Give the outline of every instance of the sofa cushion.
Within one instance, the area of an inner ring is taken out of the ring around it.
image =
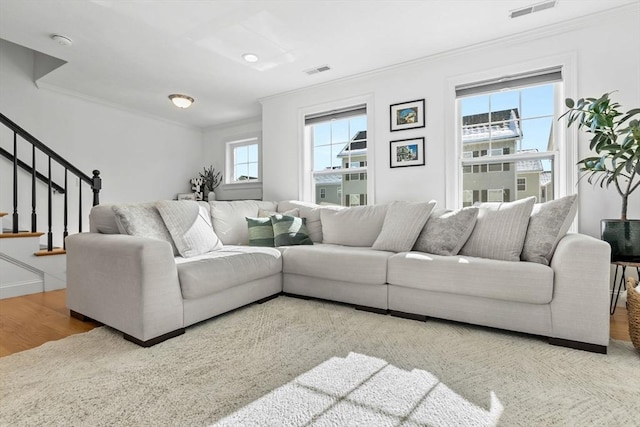
[[[249,242],[249,246],[275,247],[273,228],[270,217],[254,218],[247,217],[246,219],[248,228]]]
[[[296,217],[300,217],[300,212],[298,208],[294,208],[283,212],[272,211],[261,209],[259,209],[258,213],[258,217],[261,218],[270,217],[278,214]]]
[[[554,274],[550,267],[535,263],[515,262],[460,256],[442,256],[417,252],[395,254],[388,261],[388,284],[424,290],[535,304],[547,304],[552,300]]]
[[[519,261],[527,231],[528,223],[535,201],[535,197],[531,197],[512,202],[498,203],[483,203],[479,205],[479,211],[476,224],[468,240],[461,249],[459,253],[463,255],[510,261]]]
[[[284,214],[288,211],[295,209],[299,210],[299,216],[306,219],[306,225],[309,235],[313,242],[319,243],[322,242],[322,225],[320,213],[322,206],[313,203],[298,201],[283,201],[278,203],[278,212]]]
[[[114,205],[112,209],[115,215],[115,220],[121,235],[124,234],[135,236],[148,238],[165,241],[171,244],[174,255],[179,254],[173,239],[158,210],[155,203],[143,203],[141,204],[119,205]]]
[[[275,249],[244,246],[226,246],[219,250],[190,258],[176,258],[178,275],[183,298],[188,299],[200,298],[239,285],[255,280],[271,276],[280,273],[282,268],[282,261],[280,252]]]
[[[468,207],[456,211],[446,210],[439,210],[432,213],[420,234],[414,246],[414,250],[440,255],[448,256],[457,255],[458,253],[469,237],[475,226],[479,210],[477,207]]]
[[[435,200],[428,202],[394,202],[388,206],[387,212],[383,223],[382,230],[373,244],[373,249],[400,252],[410,251],[412,248],[436,204]]]
[[[384,221],[388,206],[386,205],[374,205],[370,206],[359,206],[342,209],[325,208],[321,209],[321,215],[323,239],[323,243],[360,247],[371,247],[380,233]]]
[[[212,228],[209,215],[205,207],[193,201],[159,201],[156,205],[161,216],[171,235],[180,254],[184,257],[191,257],[219,249],[223,246],[214,232]]]
[[[275,246],[306,245],[313,245],[313,243],[309,237],[305,224],[305,219],[297,217],[277,214],[270,217],[271,224],[273,229],[274,243]]]
[[[292,246],[284,249],[283,266],[283,272],[344,282],[378,285],[385,284],[387,279],[387,258],[394,253],[374,250],[368,247],[352,247],[329,244],[317,244],[313,246]]]
[[[569,195],[559,199],[540,204],[536,204],[531,215],[521,257],[523,261],[537,262],[545,265],[549,265],[556,247],[560,239],[567,233],[576,214],[578,204],[577,201],[577,195]]]
[[[274,202],[248,200],[242,200],[238,201],[210,201],[211,217],[214,230],[224,245],[247,245],[249,240],[247,224],[245,218],[249,217],[253,218],[258,217],[258,213],[259,209],[275,211],[278,205]]]

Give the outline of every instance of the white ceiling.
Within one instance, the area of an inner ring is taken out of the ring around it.
[[[367,1],[291,0],[287,1],[139,0],[0,0],[0,38],[67,61],[64,65],[38,81],[71,92],[176,122],[203,128],[260,115],[259,98],[373,70],[614,8],[640,0],[558,0],[555,8],[514,19],[509,19],[509,11],[537,3],[542,0],[386,0]],[[174,107],[166,97],[172,93],[184,93],[196,99],[191,109],[183,110]],[[61,34],[73,39],[73,46],[64,47],[51,40],[51,34]],[[331,71],[309,76],[303,70],[329,64]],[[247,51],[259,55],[260,61],[254,64],[245,63],[240,56]]]

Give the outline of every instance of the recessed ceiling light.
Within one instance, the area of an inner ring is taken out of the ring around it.
[[[253,63],[257,62],[259,59],[259,58],[256,54],[250,53],[246,53],[242,55],[242,57],[246,62]]]
[[[194,101],[195,100],[191,97],[186,95],[180,94],[172,94],[168,96],[170,97],[169,98],[176,107],[180,108],[185,109],[191,106]]]
[[[55,35],[51,35],[51,39],[55,41],[59,44],[63,46],[71,46],[72,44],[72,40],[66,36],[54,34]]]

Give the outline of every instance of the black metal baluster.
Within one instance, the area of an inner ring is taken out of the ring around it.
[[[65,191],[64,196],[64,216],[63,220],[64,224],[63,239],[63,248],[67,249],[66,248],[66,238],[68,235],[68,175],[68,171],[65,167],[64,180],[64,187]]]
[[[14,130],[14,138],[13,142],[14,147],[13,160],[13,213],[12,221],[13,219],[12,230],[13,233],[18,233],[18,191],[17,170],[18,164],[17,141],[17,134]]]
[[[98,170],[93,170],[92,184],[93,196],[93,206],[95,206],[99,205],[99,193],[101,189],[101,184],[100,171]]]
[[[52,220],[52,184],[51,155],[48,158],[48,223],[47,246],[47,250],[52,252],[53,246]]]
[[[79,197],[78,195],[79,201],[79,210],[78,208],[79,214],[79,221],[78,232],[81,233],[82,231],[82,180],[79,180]]]
[[[36,150],[34,145],[32,145],[32,202],[31,225],[31,232],[35,233],[37,230],[37,226],[36,203]]]

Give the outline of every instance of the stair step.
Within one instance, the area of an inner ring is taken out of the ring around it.
[[[16,238],[35,237],[39,237],[45,234],[46,233],[40,232],[35,232],[21,231],[17,233],[7,232],[0,233],[0,238]]]
[[[34,253],[35,256],[42,256],[57,255],[61,255],[66,254],[66,250],[62,248],[53,248],[50,252],[45,249],[41,250]]]
[[[0,218],[1,218],[8,215],[8,213],[6,212],[0,212]]]

